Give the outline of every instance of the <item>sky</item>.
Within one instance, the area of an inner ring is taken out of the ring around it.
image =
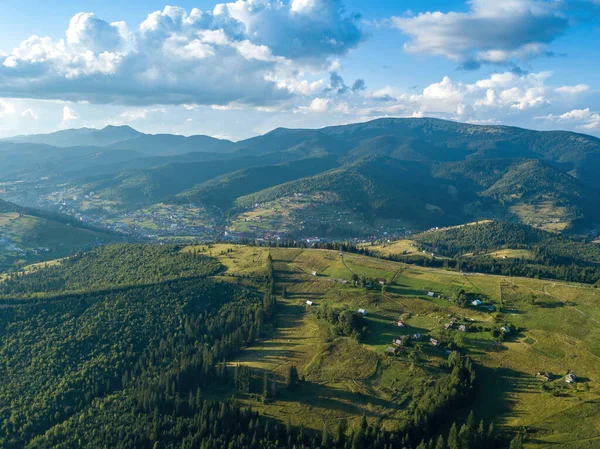
[[[238,141],[279,127],[312,128],[363,121],[384,117],[434,117],[477,124],[498,124],[545,130],[562,129],[600,136],[600,0],[239,0],[225,4],[207,0],[183,0],[170,5],[157,0],[99,1],[2,0],[0,12],[0,137],[56,131],[62,129],[126,124],[146,133],[204,134]]]

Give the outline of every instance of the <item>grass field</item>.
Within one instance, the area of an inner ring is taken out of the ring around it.
[[[0,218],[0,256],[3,260],[3,264],[6,266],[16,262],[20,264],[28,264],[61,258],[67,256],[77,250],[89,248],[96,244],[117,241],[116,237],[109,234],[76,227],[54,221],[27,215],[22,216],[16,213],[1,213]]]
[[[277,291],[286,286],[288,299],[279,299],[280,308],[274,333],[243,353],[235,362],[252,366],[258,383],[264,370],[274,371],[282,384],[289,365],[295,365],[307,381],[298,392],[281,392],[276,401],[266,404],[251,395],[240,398],[266,415],[283,422],[289,421],[320,431],[326,426],[332,432],[339,419],[347,419],[350,425],[356,425],[363,414],[372,421],[380,417],[386,427],[393,428],[407,416],[407,408],[412,400],[418,400],[419,391],[444,374],[440,367],[447,344],[457,345],[476,362],[478,374],[477,395],[473,408],[479,417],[494,421],[497,427],[510,432],[526,427],[528,432],[527,448],[551,448],[584,449],[600,446],[600,291],[587,286],[530,279],[480,275],[463,275],[455,272],[423,268],[350,254],[342,256],[335,251],[246,247],[235,245],[215,245],[205,250],[218,257],[227,268],[225,277],[256,275],[264,272],[268,251],[273,257]],[[330,338],[313,311],[326,303],[332,306],[367,309],[368,333],[360,344],[349,337]],[[383,355],[393,337],[415,332],[434,337],[442,342],[442,348],[434,348],[424,340],[418,363],[409,361],[410,350],[394,358]],[[460,308],[448,300],[460,288],[499,309],[493,313],[478,307]],[[350,281],[354,272],[361,276],[384,278],[389,282],[386,293],[354,287]],[[461,332],[443,329],[450,316],[480,331]],[[514,329],[501,344],[488,329],[496,329],[509,322]],[[543,382],[535,373],[550,371],[556,375],[555,381]],[[575,385],[565,384],[564,375],[575,372],[579,380]],[[395,322],[400,318],[410,326],[400,329]],[[434,299],[426,295],[430,291],[437,293]],[[310,298],[312,307],[304,305]],[[457,411],[458,417],[468,411]]]

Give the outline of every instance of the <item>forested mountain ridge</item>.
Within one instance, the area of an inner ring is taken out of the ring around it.
[[[104,147],[94,154],[91,148],[60,148],[44,146],[35,150],[48,155],[47,161],[29,174],[53,173],[46,180],[31,186],[49,190],[67,183],[73,191],[92,192],[100,199],[114,202],[117,207],[128,209],[164,202],[214,204],[229,217],[252,211],[256,204],[277,202],[283,204],[295,193],[324,194],[340,214],[358,213],[365,232],[369,232],[379,218],[394,220],[414,229],[451,225],[484,218],[516,219],[559,231],[593,229],[600,220],[596,205],[600,195],[600,140],[587,135],[559,131],[543,132],[503,126],[481,126],[431,119],[378,119],[370,122],[311,130],[280,128],[264,135],[233,143],[201,136],[142,135]],[[11,176],[26,176],[26,167],[12,164]],[[31,145],[1,142],[0,156],[14,153],[1,151],[2,145]],[[19,196],[5,196],[14,200]]]
[[[519,223],[498,221],[488,221],[443,229],[433,230],[412,236],[412,239],[424,253],[436,255],[432,258],[413,256],[420,263],[472,272],[549,278],[594,284],[600,280],[600,245],[582,239],[559,235]],[[402,260],[408,252],[387,252],[393,259]],[[382,248],[375,248],[377,253]]]

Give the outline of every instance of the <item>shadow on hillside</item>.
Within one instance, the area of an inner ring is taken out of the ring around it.
[[[382,414],[374,408],[384,408],[392,410],[401,408],[397,403],[374,396],[368,394],[368,390],[364,389],[365,393],[357,392],[353,392],[329,386],[315,383],[308,382],[301,385],[297,391],[283,393],[278,399],[282,401],[292,401],[297,402],[314,407],[320,407],[330,409],[338,410],[348,414],[360,415],[364,414],[367,417],[378,417]],[[357,384],[356,389],[363,389]]]
[[[565,307],[565,304],[561,302],[550,302],[536,301],[535,305],[544,308],[548,309],[561,308]]]
[[[481,365],[477,365],[476,395],[473,407],[477,415],[487,420],[494,418],[496,423],[502,424],[509,418],[513,419],[522,414],[514,409],[517,402],[521,399],[516,395],[525,393],[532,394],[542,394],[539,390],[539,381],[531,374],[514,370],[510,368],[494,368]]]

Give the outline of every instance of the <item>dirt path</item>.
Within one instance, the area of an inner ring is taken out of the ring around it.
[[[280,375],[285,376],[285,366],[291,363],[295,364],[299,369],[307,363],[314,346],[318,343],[318,327],[308,319],[305,303],[307,299],[315,300],[316,298],[309,292],[289,292],[291,299],[278,299],[278,311],[274,330],[272,335],[244,350],[231,364],[243,363],[255,368],[272,370]],[[290,262],[274,261],[276,284],[288,284],[294,276],[286,273],[292,272],[305,274],[303,270],[295,266]]]
[[[350,271],[352,275],[356,275],[356,274],[348,265],[345,260],[344,255],[342,252],[341,255],[342,261],[345,267]]]

